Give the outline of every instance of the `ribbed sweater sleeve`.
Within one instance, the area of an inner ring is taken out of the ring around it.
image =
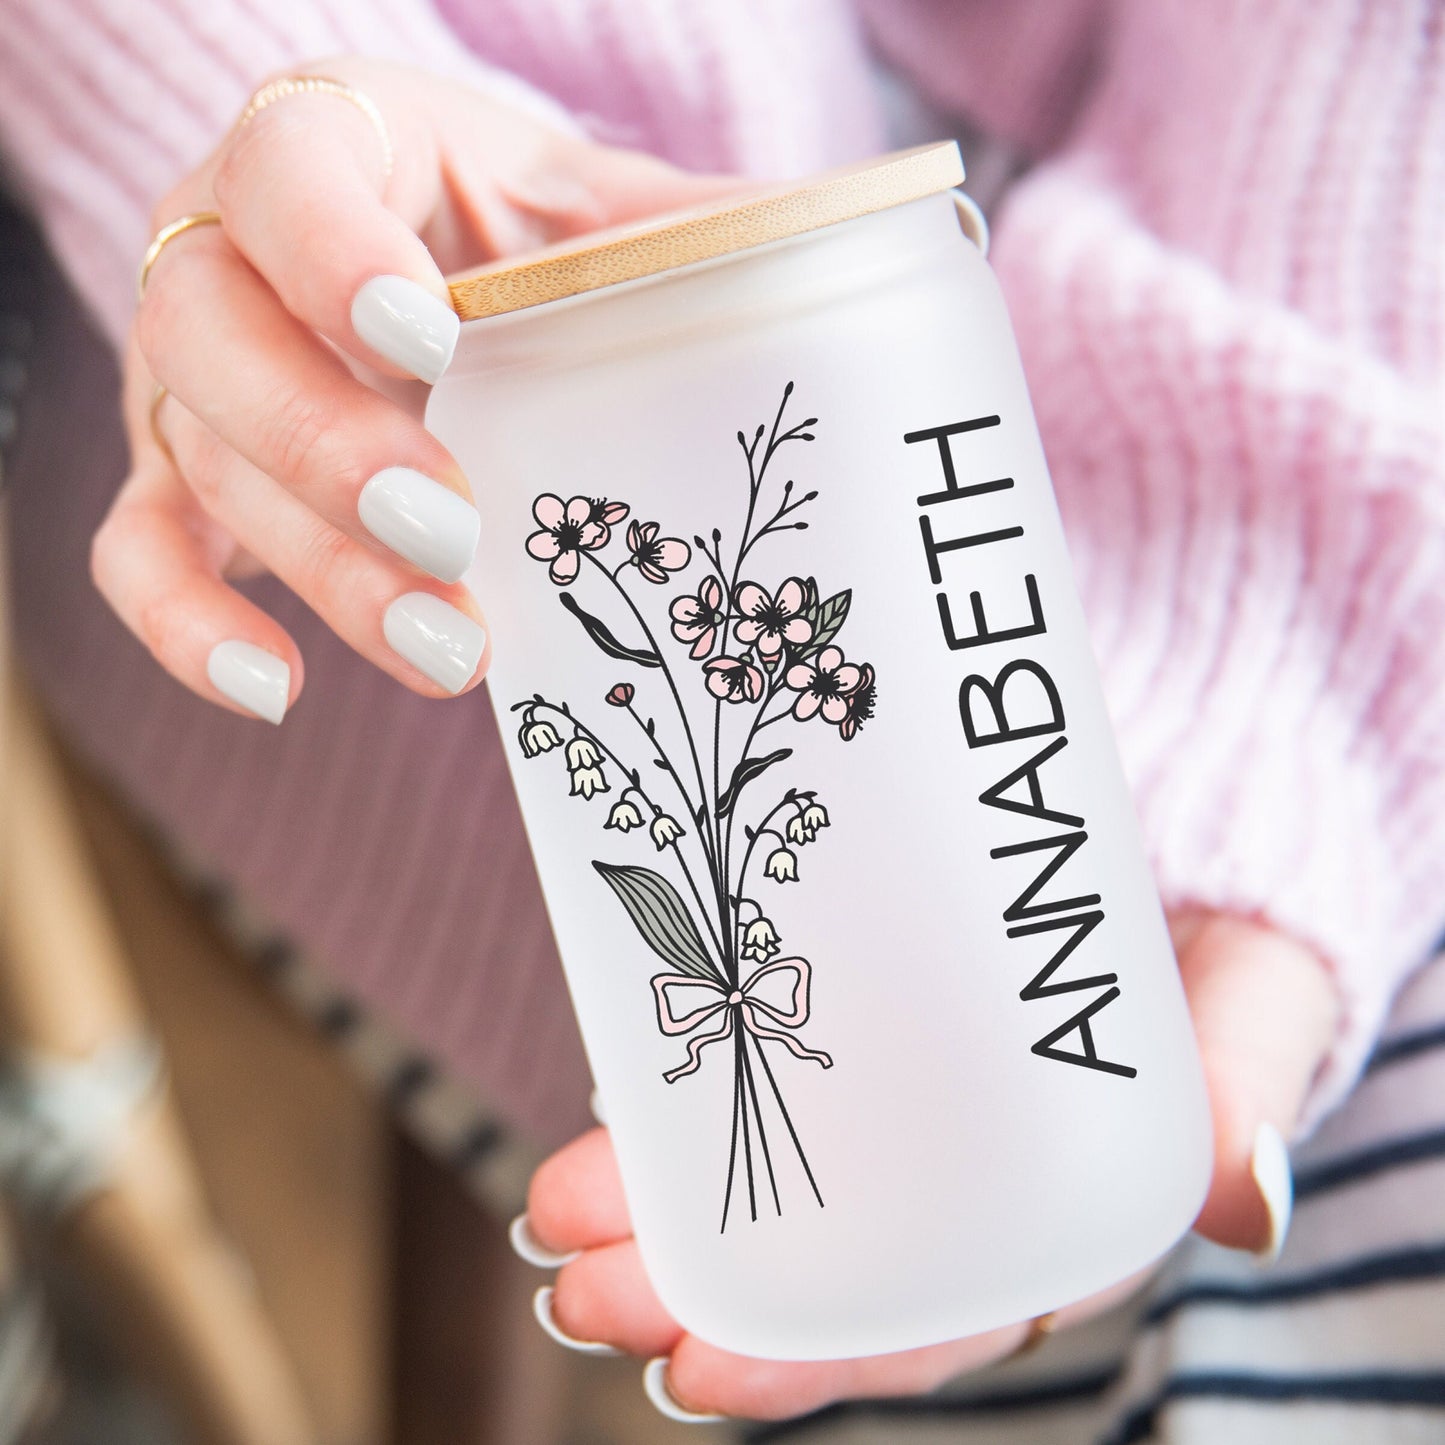
[[[36,210],[61,261],[113,341],[123,337],[133,307],[135,270],[148,239],[151,207],[210,151],[265,76],[331,55],[360,53],[411,62],[488,89],[564,125],[566,113],[537,91],[478,60],[439,19],[427,0],[204,0],[5,0],[0,7],[0,147],[13,180]]]
[[[1445,911],[1445,19],[1436,0],[1246,0],[1204,7],[1191,0],[1141,0],[1114,8],[1099,79],[1066,143],[1012,193],[997,229],[996,262],[1012,308],[1122,746],[1165,897],[1261,917],[1314,945],[1335,975],[1345,1007],[1340,1037],[1308,1108],[1313,1120],[1353,1083],[1395,988],[1438,939]]]

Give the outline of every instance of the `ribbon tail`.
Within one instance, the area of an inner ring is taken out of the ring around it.
[[[794,1055],[801,1059],[819,1062],[824,1069],[832,1067],[833,1063],[831,1055],[821,1050],[815,1050],[803,1045],[791,1034],[769,1027],[758,1018],[756,1009],[749,1009],[749,1016],[746,1022],[746,1028],[758,1038],[770,1038],[783,1042]]]
[[[724,1011],[722,1022],[718,1028],[710,1032],[695,1036],[688,1040],[687,1049],[688,1057],[687,1062],[673,1069],[664,1072],[663,1077],[669,1083],[694,1072],[699,1068],[701,1051],[707,1044],[721,1040],[731,1035],[733,1027],[733,1010],[729,1008]]]

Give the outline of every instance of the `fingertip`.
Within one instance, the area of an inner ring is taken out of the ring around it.
[[[1272,1265],[1281,1254],[1292,1217],[1293,1201],[1293,1177],[1287,1148],[1282,1134],[1266,1120],[1258,1128],[1251,1156],[1250,1172],[1264,1206],[1268,1221],[1268,1227],[1263,1244],[1255,1250],[1263,1263]]]
[[[600,1128],[588,1131],[543,1162],[533,1176],[528,1193],[528,1214],[538,1235],[554,1246],[570,1250],[593,1248],[627,1238],[631,1228],[608,1132]]]
[[[643,1370],[642,1381],[644,1394],[656,1410],[666,1418],[681,1424],[704,1424],[719,1423],[729,1418],[724,1414],[694,1408],[682,1402],[672,1382],[672,1362],[668,1356],[656,1356],[648,1361]]]
[[[211,646],[206,663],[206,676],[220,696],[245,713],[277,726],[282,722],[293,700],[291,665],[287,659],[266,648],[241,638],[228,638]]]
[[[383,634],[390,649],[444,696],[455,697],[473,689],[484,677],[490,658],[490,636],[482,621],[446,599],[432,593],[416,591],[403,594],[390,602],[383,615]]]
[[[362,343],[391,365],[432,386],[443,376],[453,358],[460,332],[460,318],[450,305],[438,272],[441,295],[432,287],[407,276],[387,274],[373,276],[356,291],[350,306],[351,326]]]

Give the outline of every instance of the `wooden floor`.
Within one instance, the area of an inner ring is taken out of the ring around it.
[[[637,1361],[589,1359],[562,1351],[543,1336],[531,1316],[530,1295],[546,1277],[518,1262],[507,1247],[503,1222],[487,1216],[451,1173],[401,1136],[346,1063],[286,1008],[218,933],[106,791],[73,766],[68,770],[101,877],[163,1045],[190,1140],[217,1216],[239,1247],[296,1366],[327,1445],[664,1445],[726,1438],[726,1432],[673,1425],[657,1416],[641,1395]]]

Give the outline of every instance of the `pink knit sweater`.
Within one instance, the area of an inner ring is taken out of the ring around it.
[[[1165,897],[1262,916],[1316,946],[1336,975],[1346,1005],[1342,1034],[1311,1106],[1315,1118],[1351,1084],[1394,989],[1433,944],[1445,918],[1445,5],[1439,0],[1008,0],[865,0],[861,14],[837,0],[139,0],[5,0],[0,10],[0,140],[67,266],[114,339],[123,335],[150,202],[212,146],[263,74],[329,53],[360,51],[409,60],[569,112],[594,135],[651,149],[685,166],[796,174],[881,147],[865,37],[944,110],[970,115],[1039,159],[997,217],[994,258],[1012,308],[1127,766]],[[455,945],[475,923],[472,895],[447,874],[404,949],[407,972],[449,968],[454,991],[469,987]],[[325,910],[293,910],[295,926],[373,981],[390,966]],[[418,1030],[454,1007],[455,993],[396,984],[393,1002]],[[266,755],[275,769],[306,767],[294,750]]]

